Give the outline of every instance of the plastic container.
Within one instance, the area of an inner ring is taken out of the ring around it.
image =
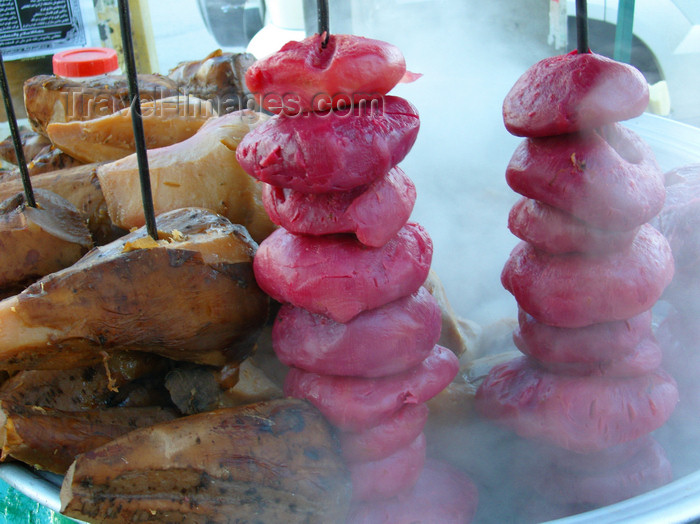
[[[55,75],[67,78],[74,79],[84,80],[102,76],[106,74],[120,74],[117,54],[115,50],[110,48],[80,48],[60,52],[53,55],[53,71]]]

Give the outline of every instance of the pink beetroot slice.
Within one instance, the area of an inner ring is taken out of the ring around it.
[[[338,233],[354,233],[360,242],[371,247],[380,247],[389,241],[407,222],[412,212],[416,197],[416,191],[413,183],[400,168],[394,167],[386,175],[379,178],[367,186],[363,186],[344,192],[320,193],[303,193],[287,188],[276,187],[266,184],[263,188],[262,198],[265,209],[273,222],[296,234],[323,235]]]
[[[422,432],[412,443],[379,460],[360,463],[356,462],[348,465],[352,486],[352,501],[374,501],[390,498],[413,487],[423,468],[426,457],[426,439]]]
[[[441,327],[441,311],[436,299],[422,286],[417,292],[384,305],[361,313],[346,323],[339,323],[329,318],[289,304],[283,305],[275,319],[272,332],[272,342],[274,350],[280,361],[286,365],[321,374],[369,377],[379,377],[401,372],[417,365],[425,359],[439,340]]]
[[[559,504],[597,506],[604,506],[625,500],[662,486],[673,480],[672,468],[664,449],[658,442],[651,438],[642,439],[642,445],[638,451],[626,460],[616,464],[614,459],[607,465],[601,465],[599,470],[573,471],[554,461],[546,461],[532,474],[533,484],[538,492],[548,500]],[[594,463],[602,462],[594,455],[588,459]],[[586,461],[587,455],[580,455],[580,462]]]
[[[315,237],[303,235],[295,235],[279,228],[261,243],[254,259],[255,277],[260,287],[277,301],[292,304],[312,312],[331,317],[338,322],[346,323],[363,311],[373,309],[416,292],[427,278],[432,258],[432,242],[426,231],[418,224],[408,223],[386,244],[379,248],[371,248],[363,245],[352,235],[331,235]]]
[[[632,131],[618,124],[613,124],[588,132],[544,138],[525,139],[516,149],[506,170],[506,181],[513,190],[524,196],[544,203],[570,214],[596,228],[615,231],[629,231],[647,222],[662,210],[665,196],[664,177],[649,146]]]
[[[351,508],[346,524],[413,524],[417,523],[468,524],[472,522],[476,513],[478,502],[478,494],[476,486],[466,474],[447,464],[428,458],[425,463],[424,468],[412,489],[384,501],[356,503]]]
[[[406,100],[393,96],[387,96],[369,105],[343,112],[307,113],[298,116],[276,115],[245,135],[236,150],[236,156],[242,168],[249,174],[262,182],[307,193],[323,193],[348,190],[370,183],[386,173],[404,159],[416,140],[420,125],[417,110]]]
[[[524,242],[519,243],[512,251],[501,273],[501,282],[506,289],[513,294],[519,306],[537,320],[553,326],[574,328],[605,322],[628,319],[652,308],[673,277],[673,259],[666,239],[650,225],[644,224],[629,248],[621,252],[597,256],[581,254],[551,255],[539,250]]]
[[[621,377],[633,377],[646,375],[654,371],[662,364],[662,352],[661,348],[653,336],[649,336],[639,342],[633,351],[622,356],[604,359],[598,362],[572,362],[566,363],[543,361],[538,361],[542,367],[554,373],[581,376],[602,376],[610,378]]]
[[[403,407],[395,414],[375,426],[360,432],[340,432],[339,437],[341,445],[341,452],[347,464],[352,463],[376,461],[388,456],[411,443],[420,435],[427,421],[429,410],[427,404],[411,404]]]
[[[519,350],[541,361],[565,364],[575,363],[590,364],[607,360],[618,360],[634,351],[639,343],[652,335],[652,314],[649,309],[630,319],[595,324],[578,328],[564,328],[548,325],[538,321],[519,307],[518,316],[518,325],[513,333],[513,339]]]
[[[591,226],[571,215],[541,202],[523,197],[512,207],[508,220],[508,227],[515,236],[546,252],[553,254],[576,253],[606,253],[623,250],[629,246],[638,232],[638,227],[628,231],[607,231]]]
[[[287,396],[306,399],[316,406],[328,420],[342,431],[359,432],[366,430],[385,421],[406,405],[412,405],[424,403],[442,391],[455,377],[459,369],[459,361],[453,352],[440,346],[435,346],[430,355],[417,366],[401,373],[379,378],[368,378],[333,376],[306,372],[297,368],[291,368],[285,380],[284,391]]]
[[[629,119],[641,115],[648,105],[649,95],[648,85],[642,74],[633,67],[594,53],[580,53],[573,51],[568,54],[545,58],[532,66],[518,79],[505,98],[503,105],[503,118],[507,131],[518,136],[535,137],[559,135],[595,128],[605,124]]]
[[[492,369],[477,391],[474,403],[480,415],[512,429],[519,435],[580,453],[594,452],[636,439],[662,426],[670,416],[678,402],[678,392],[675,382],[668,373],[659,369],[645,376],[626,378],[582,377],[556,374],[545,370],[529,357],[520,357]]]
[[[326,46],[322,47],[323,35],[316,34],[299,41],[288,42],[279,51],[257,61],[246,71],[245,79],[248,89],[254,94],[256,101],[269,111],[275,113],[284,112],[296,115],[303,111],[324,111],[342,104],[357,104],[361,101],[382,96],[389,92],[406,74],[405,58],[397,47],[387,42],[346,34],[330,34]]]

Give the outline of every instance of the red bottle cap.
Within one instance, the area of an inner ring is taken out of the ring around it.
[[[53,59],[53,70],[55,75],[67,77],[87,77],[105,74],[115,71],[118,67],[118,60],[116,50],[108,48],[82,48],[64,51],[54,54]]]

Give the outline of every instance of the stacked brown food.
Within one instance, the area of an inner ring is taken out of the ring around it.
[[[551,465],[543,490],[567,503],[599,505],[613,502],[667,482],[671,471],[661,449],[645,436],[665,423],[679,398],[674,380],[660,368],[661,350],[651,331],[651,309],[673,276],[673,259],[666,239],[647,222],[661,210],[665,195],[662,176],[649,147],[632,132],[616,122],[640,115],[648,103],[648,88],[643,76],[633,68],[592,53],[572,53],[543,60],[528,70],[517,82],[505,99],[503,111],[506,128],[514,135],[527,137],[515,151],[505,174],[510,188],[524,196],[509,213],[509,229],[522,240],[513,250],[502,272],[502,283],[519,305],[519,326],[514,333],[515,345],[526,355],[493,369],[480,387],[476,397],[478,412],[515,430],[521,436],[541,442],[550,449]],[[573,452],[565,463],[559,449]]]
[[[271,218],[282,227],[261,243],[254,262],[256,279],[263,290],[283,304],[273,326],[273,347],[282,362],[291,367],[284,385],[286,395],[310,400],[337,429],[352,481],[354,505],[349,520],[355,522],[396,522],[426,516],[430,522],[453,518],[461,522],[472,519],[476,492],[467,478],[444,465],[426,461],[426,442],[423,430],[429,412],[425,403],[448,385],[458,372],[458,360],[452,352],[437,345],[441,326],[440,308],[430,293],[421,286],[428,276],[433,243],[421,225],[408,222],[415,198],[414,186],[397,165],[411,149],[419,129],[418,111],[403,98],[385,95],[406,74],[402,54],[390,44],[347,35],[331,35],[325,48],[319,34],[300,42],[290,42],[274,55],[253,65],[246,76],[250,90],[258,95],[264,107],[278,114],[243,138],[236,157],[249,174],[266,183],[262,200]]]
[[[282,393],[248,357],[269,314],[270,298],[255,284],[252,261],[258,245],[252,237],[263,238],[274,229],[261,204],[260,184],[243,172],[234,157],[240,138],[263,119],[252,111],[235,111],[219,117],[178,110],[193,108],[195,99],[155,100],[150,125],[149,160],[158,230],[155,239],[138,226],[144,222],[137,169],[127,155],[133,147],[129,114],[120,113],[81,122],[48,124],[83,153],[125,157],[111,164],[95,164],[37,174],[31,138],[24,139],[38,208],[27,207],[17,171],[7,172],[0,181],[0,294],[12,293],[0,303],[0,462],[18,460],[33,468],[65,475],[60,496],[62,513],[88,522],[336,522],[346,518],[350,500],[350,482],[332,427],[310,403],[299,399],[272,399]]]

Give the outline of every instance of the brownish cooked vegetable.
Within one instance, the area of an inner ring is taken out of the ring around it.
[[[29,406],[4,401],[0,403],[0,442],[2,446],[1,460],[11,457],[36,468],[63,475],[78,455],[98,447],[133,430],[174,419],[177,415],[176,410],[158,407],[117,407],[75,412],[69,412],[37,406]]]
[[[50,141],[45,137],[25,126],[19,126],[20,139],[23,149],[24,156],[26,161],[30,161],[46,147],[50,145]],[[0,142],[0,159],[15,165],[19,164],[18,163],[12,137],[9,136]]]
[[[129,107],[128,80],[126,76],[111,74],[85,80],[76,80],[50,75],[38,75],[27,80],[23,85],[26,111],[32,128],[38,133],[46,136],[46,127],[53,122],[84,121],[108,115]],[[215,110],[221,114],[245,108],[249,93],[244,80],[245,73],[254,60],[252,55],[245,53],[223,53],[219,50],[198,61],[180,63],[166,76],[155,74],[137,74],[141,101],[150,101],[183,94],[187,94],[212,102]]]
[[[24,193],[20,193],[0,202],[0,289],[22,285],[69,266],[75,262],[92,247],[92,239],[84,218],[70,202],[54,193],[40,189],[33,190],[38,207],[32,207],[27,204]]]
[[[107,115],[128,107],[130,103],[127,77],[122,75],[105,75],[92,79],[79,81],[51,75],[39,75],[26,80],[23,87],[25,107],[31,127],[38,133],[46,136],[46,127],[53,122],[64,122],[88,120]],[[153,100],[178,95],[177,85],[170,78],[160,75],[137,75],[141,100]]]
[[[104,244],[126,233],[126,231],[116,228],[109,218],[106,203],[97,176],[96,171],[99,164],[89,164],[85,165],[38,174],[31,177],[32,187],[49,190],[66,199],[78,209],[87,219],[87,224],[96,244]],[[22,191],[23,187],[19,176],[15,176],[9,179],[5,178],[0,179],[0,199],[6,199]]]
[[[37,406],[71,412],[114,407],[171,406],[164,384],[165,377],[172,365],[171,361],[162,357],[148,353],[115,351],[104,355],[104,360],[94,365],[65,370],[28,370],[15,373],[0,386],[0,401],[4,401],[27,406]]]
[[[282,387],[265,374],[256,363],[253,357],[249,357],[239,365],[216,368],[186,364],[178,366],[169,373],[165,379],[165,385],[173,402],[183,414],[193,414],[220,408],[238,406],[266,400],[270,400],[283,397]]]
[[[50,145],[37,154],[28,164],[28,172],[30,176],[34,176],[43,173],[80,166],[85,163],[72,157],[63,151]]]
[[[241,111],[210,119],[190,138],[176,144],[147,151],[154,209],[156,214],[183,207],[194,206],[203,207],[219,213],[235,223],[244,225],[254,240],[259,243],[271,233],[275,227],[264,210],[261,200],[261,184],[248,175],[236,161],[236,148],[245,135],[265,119],[264,115],[250,111]],[[145,222],[141,193],[137,158],[135,154],[98,167],[98,176],[107,204],[111,220],[117,225],[125,229],[142,226]]]
[[[173,523],[179,522],[198,523],[260,522],[271,523],[344,523],[351,496],[349,479],[330,426],[309,403],[297,399],[283,399],[235,408],[227,408],[182,418],[133,432],[78,457],[67,473],[60,494],[62,513],[77,519],[103,523],[144,522]]]
[[[114,161],[134,153],[135,147],[131,110],[127,108],[112,114],[86,121],[60,122],[51,123],[47,127],[47,133],[53,144],[72,157],[86,163]],[[180,142],[192,136],[215,113],[210,103],[194,97],[177,96],[142,103],[141,108],[146,148],[151,149],[163,147]]]
[[[178,64],[168,73],[168,77],[175,81],[182,94],[189,94],[211,102],[217,112],[221,114],[245,108],[250,94],[245,82],[245,73],[255,60],[251,54],[245,53],[233,53],[216,50],[201,60],[182,62]]]
[[[174,359],[219,366],[245,358],[251,352],[259,330],[267,319],[269,299],[256,285],[252,267],[252,259],[257,246],[244,229],[221,216],[200,208],[184,208],[157,217],[158,226],[165,239],[156,242],[141,228],[105,246],[95,248],[71,267],[43,278],[18,295],[0,302],[0,369],[64,369],[86,365],[100,360],[105,350],[136,350],[149,352]]]

